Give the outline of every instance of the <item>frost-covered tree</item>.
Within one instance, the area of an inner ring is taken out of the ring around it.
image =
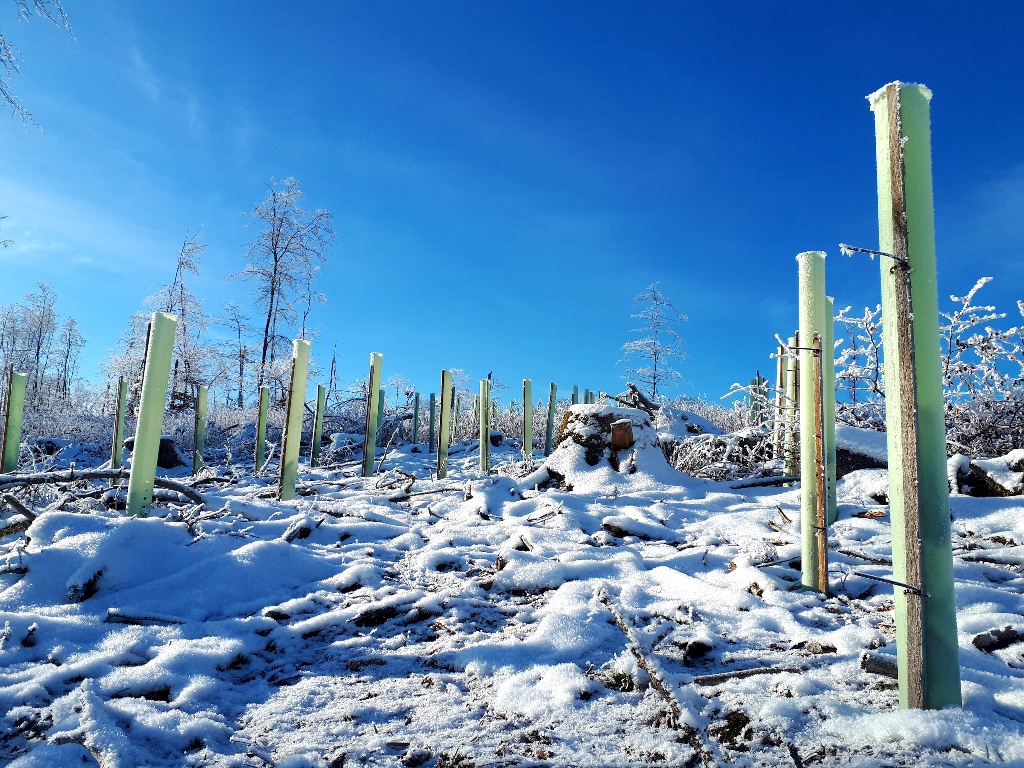
[[[286,356],[290,338],[287,332],[301,317],[303,334],[310,307],[323,298],[313,290],[316,272],[326,263],[326,253],[334,237],[331,212],[321,209],[309,212],[300,207],[301,185],[296,179],[290,177],[279,183],[271,178],[268,197],[254,205],[251,213],[253,224],[259,228],[255,237],[247,246],[248,263],[239,276],[254,283],[256,287],[256,302],[263,317],[257,374],[257,386],[262,385],[269,379],[281,375],[274,363]]]
[[[21,118],[27,123],[35,124],[35,120],[10,89],[8,78],[20,71],[18,51],[0,30],[0,98],[13,113]],[[70,22],[59,0],[14,0],[20,22],[28,22],[33,11],[59,27],[64,27],[71,34]]]
[[[683,380],[682,374],[673,367],[673,362],[684,357],[684,341],[673,326],[688,319],[686,315],[679,311],[665,295],[658,290],[658,283],[653,283],[634,298],[634,305],[642,305],[642,310],[630,316],[642,321],[642,327],[630,331],[643,336],[622,346],[624,356],[619,362],[628,364],[624,378],[650,393],[652,398],[657,398],[666,388],[674,386]]]
[[[252,349],[248,342],[249,337],[253,330],[249,323],[249,317],[242,312],[240,307],[233,300],[224,303],[224,314],[217,319],[217,323],[230,331],[231,337],[221,345],[232,372],[231,378],[236,396],[236,404],[239,409],[244,407],[244,394],[249,377],[249,368],[252,362]]]

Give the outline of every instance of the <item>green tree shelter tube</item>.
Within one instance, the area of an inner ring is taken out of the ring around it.
[[[317,387],[317,398],[310,452],[310,467],[316,467],[320,465],[320,458],[323,433],[323,423],[325,415],[327,391],[326,385],[320,384]]]
[[[555,383],[551,382],[550,386],[545,439],[545,444],[544,455],[549,456],[553,449],[553,436],[557,388]]]
[[[525,459],[532,460],[533,444],[533,414],[532,391],[532,381],[529,379],[523,379],[523,402],[524,406],[523,423],[523,454]]]
[[[412,422],[410,443],[418,443],[419,428],[420,412],[421,396],[419,392],[415,392],[414,397],[413,418]]]
[[[203,454],[205,447],[205,443],[207,424],[208,392],[208,386],[203,385],[198,388],[196,404],[194,431],[194,445],[192,475],[197,475],[204,465]]]
[[[436,449],[435,431],[436,417],[436,405],[437,407],[436,393],[430,393],[429,398],[429,417],[428,440],[428,450],[433,453]]]
[[[262,469],[266,459],[266,437],[269,403],[270,390],[269,386],[264,385],[259,388],[257,429],[254,472],[258,472]]]
[[[285,425],[282,440],[282,450],[278,476],[278,499],[284,501],[294,499],[300,451],[310,349],[310,341],[302,339],[293,340],[292,368]]]
[[[834,298],[826,296],[825,315],[824,319],[822,372],[823,376],[823,400],[825,435],[826,469],[827,519],[829,526],[837,520],[836,472],[835,416],[836,396],[834,354],[835,343],[834,334]]]
[[[437,462],[436,469],[437,480],[447,478],[448,466],[448,453],[451,434],[451,423],[452,407],[454,396],[454,389],[451,370],[442,370],[441,378],[440,409],[440,420],[438,432]]]
[[[128,516],[146,516],[153,503],[153,490],[169,380],[171,363],[177,323],[176,316],[164,313],[154,313],[151,320],[141,396],[129,480],[126,509]]]
[[[479,469],[484,474],[488,474],[490,469],[489,461],[491,408],[489,407],[490,401],[490,381],[483,378],[480,382],[480,401],[482,406],[479,410]]]
[[[817,369],[810,343],[816,332],[824,337],[825,315],[825,253],[818,251],[802,252],[797,256],[799,280],[799,340],[800,459],[801,497],[802,584],[808,589],[817,589],[821,582],[818,535],[825,535],[818,523],[818,476],[826,471],[824,466],[818,467],[816,445],[818,416],[816,412],[815,394],[816,390],[815,373]]]
[[[374,466],[377,438],[377,421],[380,408],[380,387],[382,364],[382,355],[378,353],[371,353],[367,398],[366,421],[364,436],[362,471],[362,477],[372,477],[374,472]]]
[[[5,424],[4,428],[2,454],[2,473],[14,472],[18,465],[23,419],[24,403],[28,377],[27,373],[15,373],[12,365],[9,370],[8,381]]]
[[[123,376],[118,378],[118,386],[115,407],[115,415],[112,439],[111,459],[110,464],[112,469],[119,469],[122,465],[122,459],[124,436],[125,419],[127,403],[127,382]]]
[[[897,426],[906,420],[898,398],[889,398],[889,382],[899,379],[899,354],[885,354],[886,408],[894,571],[894,580],[905,583],[919,569],[920,594],[897,586],[895,593],[900,706],[936,709],[962,703],[946,467],[946,442],[941,367],[930,137],[930,92],[925,86],[892,82],[868,97],[875,119],[880,243],[880,251],[906,258],[910,270],[909,297],[912,307],[913,383],[917,404],[916,442],[918,505],[917,520],[910,519],[905,503],[905,439],[915,439]],[[900,349],[896,338],[897,290],[893,260],[880,258],[882,278],[883,340],[887,352]],[[912,640],[914,602],[920,606],[920,648]],[[915,663],[921,665],[919,679],[914,680],[911,673]],[[919,521],[917,536],[908,534]],[[919,547],[919,556],[907,551]]]

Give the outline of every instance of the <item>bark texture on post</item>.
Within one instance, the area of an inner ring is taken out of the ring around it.
[[[115,404],[115,409],[111,456],[111,469],[119,469],[122,465],[122,459],[126,408],[127,404],[127,382],[122,375],[118,380],[117,394]]]
[[[814,333],[812,342],[814,381],[814,452],[817,471],[815,475],[815,517],[814,534],[817,565],[816,576],[816,589],[825,595],[829,594],[827,574],[828,568],[828,535],[827,452],[826,440],[824,396],[824,385],[825,381],[821,333]]]
[[[812,348],[815,334],[822,335],[825,322],[825,253],[818,251],[801,253],[797,257],[799,267],[800,373],[800,427],[802,584],[809,589],[820,590],[822,564],[819,557],[818,529],[819,497],[824,490],[825,465],[818,460],[817,437],[821,416],[816,395],[820,393],[820,343],[817,355]]]
[[[524,421],[523,455],[525,459],[532,460],[533,444],[533,415],[532,392],[532,381],[524,378],[523,383]]]
[[[151,320],[141,396],[132,459],[127,498],[126,513],[130,516],[145,516],[152,505],[154,481],[165,409],[177,320],[174,315],[163,313],[154,313]]]
[[[362,471],[362,477],[372,477],[374,472],[374,462],[376,450],[380,393],[380,387],[382,363],[382,355],[378,353],[371,353],[367,398],[366,419],[364,434]]]
[[[902,588],[895,589],[900,706],[934,709],[962,704],[947,481],[932,186],[929,112],[930,92],[923,86],[892,82],[869,97],[875,120],[879,214],[880,250],[894,255],[898,261],[881,258],[887,423],[891,517],[893,532],[894,580],[920,587],[922,594]],[[912,306],[911,332],[900,341],[900,312],[908,314]],[[910,267],[908,295],[905,300],[899,294],[908,284],[901,274],[900,258]],[[908,387],[917,403],[910,404],[895,392],[901,386]],[[914,637],[919,622],[920,644]],[[912,551],[919,544],[919,557]],[[913,509],[915,487],[917,510]]]
[[[258,412],[254,472],[259,472],[266,461],[266,436],[269,404],[270,390],[269,386],[264,385],[259,387]]]
[[[437,460],[437,467],[436,471],[437,479],[443,479],[447,477],[448,467],[448,452],[451,433],[451,418],[454,395],[454,388],[451,370],[442,370],[441,381],[440,416],[438,435]],[[433,412],[434,395],[431,394],[431,409]]]
[[[298,339],[293,341],[293,350],[290,381],[278,476],[278,499],[284,501],[294,499],[300,451],[310,348],[309,340]]]

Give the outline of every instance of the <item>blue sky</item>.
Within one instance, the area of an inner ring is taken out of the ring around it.
[[[632,298],[654,280],[690,319],[679,330],[688,343],[680,393],[716,398],[759,369],[773,378],[774,334],[789,335],[797,324],[796,253],[826,250],[828,292],[856,310],[878,301],[878,263],[838,255],[839,241],[877,248],[873,121],[865,96],[893,79],[926,83],[931,89],[940,295],[964,292],[983,274],[997,278],[980,296],[1013,313],[1021,284],[1024,210],[1024,3],[1014,2],[412,2],[117,2],[64,0],[76,39],[38,18],[18,25],[12,0],[0,0],[0,28],[22,52],[23,70],[10,84],[45,131],[25,127],[8,113],[0,121],[0,213],[14,246],[0,250],[0,302],[16,301],[40,279],[54,284],[61,314],[77,317],[88,340],[82,373],[93,376],[142,300],[172,280],[176,253],[187,230],[202,226],[207,247],[195,288],[215,315],[226,297],[251,305],[249,285],[226,280],[245,265],[246,216],[271,177],[300,179],[307,207],[331,210],[338,236],[318,285],[329,301],[315,311],[314,357],[326,365],[336,344],[343,380],[365,376],[371,350],[384,353],[385,377],[402,374],[424,392],[436,390],[441,367],[464,368],[474,381],[490,372],[514,389],[521,378],[613,391],[622,387],[621,345],[630,339]]]

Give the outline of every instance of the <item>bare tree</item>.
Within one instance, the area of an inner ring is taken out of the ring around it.
[[[252,361],[252,350],[246,341],[253,329],[248,323],[249,319],[235,302],[227,301],[224,305],[224,314],[217,319],[217,323],[231,330],[232,338],[223,345],[226,350],[226,355],[231,361],[232,369],[237,364],[237,377],[235,381],[237,388],[237,397],[236,404],[238,408],[244,408],[244,393],[247,376],[247,367]]]
[[[78,371],[79,365],[79,356],[86,342],[78,327],[77,320],[69,317],[64,320],[55,342],[56,353],[58,357],[57,366],[57,393],[60,400],[67,401],[70,397],[72,384]]]
[[[671,366],[671,360],[685,357],[683,349],[684,339],[672,328],[673,324],[687,320],[687,316],[676,309],[670,300],[657,290],[658,283],[653,283],[633,299],[635,304],[643,304],[643,310],[630,316],[642,320],[643,326],[630,332],[644,334],[643,338],[628,342],[622,346],[624,355],[619,363],[633,363],[636,367],[627,368],[624,379],[635,381],[637,385],[649,392],[653,398],[657,398],[661,389],[678,384],[684,377]]]
[[[8,78],[20,71],[18,51],[0,31],[0,97],[12,111],[16,115],[22,118],[26,123],[37,124],[32,116],[9,88]],[[15,0],[20,22],[28,22],[32,15],[32,11],[48,20],[58,27],[63,27],[73,35],[69,20],[59,0],[22,0]]]
[[[302,194],[300,183],[290,176],[280,183],[271,178],[268,197],[253,206],[251,216],[260,229],[256,236],[248,245],[247,255],[249,262],[239,276],[256,283],[257,303],[265,313],[257,379],[257,386],[263,385],[274,362],[283,355],[289,338],[283,333],[289,325],[301,319],[295,305],[297,301],[306,301],[306,310],[302,315],[302,334],[306,332],[305,323],[312,304],[322,299],[313,289],[313,281],[317,272],[326,262],[325,254],[334,238],[330,211],[319,209],[308,213],[298,205]]]

